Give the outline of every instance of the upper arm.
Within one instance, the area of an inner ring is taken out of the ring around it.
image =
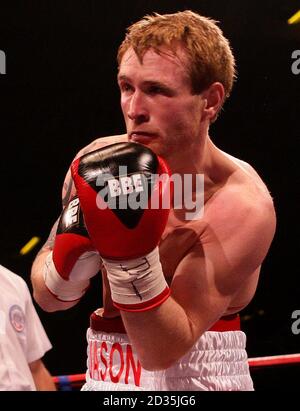
[[[37,390],[40,391],[55,391],[56,389],[55,385],[53,381],[52,377],[49,372],[46,368],[42,360],[40,359],[39,359],[28,364]]]
[[[36,375],[43,366],[43,363],[41,359],[39,359],[34,361],[33,361],[29,363],[29,367],[31,371],[32,374],[35,375]]]
[[[62,189],[62,207],[64,208],[68,203],[72,196],[73,197],[74,196],[76,192],[75,188],[71,174],[70,168],[69,168],[64,181]]]
[[[251,277],[258,274],[259,268],[267,253],[273,237],[275,228],[275,219],[273,205],[268,201],[263,201],[256,203],[236,197],[228,200],[228,206],[224,206],[224,198],[214,204],[206,214],[207,224],[205,231],[177,267],[171,286],[173,298],[182,306],[193,324],[198,335],[211,327],[221,316],[225,314],[236,295],[245,287],[250,288]],[[223,207],[220,211],[220,204]],[[253,288],[249,292],[253,292]]]

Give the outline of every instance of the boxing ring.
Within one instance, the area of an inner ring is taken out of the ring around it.
[[[251,374],[253,374],[258,370],[264,370],[269,369],[275,372],[280,374],[281,368],[282,366],[289,367],[297,367],[300,376],[300,353],[295,354],[277,355],[271,356],[257,357],[249,358],[248,362],[249,364]],[[58,391],[72,391],[79,390],[85,381],[85,373],[81,374],[64,375],[54,376],[53,379]]]

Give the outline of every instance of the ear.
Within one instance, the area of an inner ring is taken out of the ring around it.
[[[202,95],[204,100],[206,100],[206,104],[203,111],[203,116],[207,118],[212,122],[214,121],[223,103],[225,95],[224,87],[220,82],[216,82],[212,84],[202,93]]]

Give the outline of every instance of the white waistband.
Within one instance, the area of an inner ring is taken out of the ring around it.
[[[253,390],[253,384],[250,376],[246,350],[245,351],[246,337],[242,331],[218,332],[207,332],[201,336],[189,352],[172,366],[162,371],[147,371],[142,368],[125,334],[102,333],[88,329],[87,336],[88,343],[87,381],[82,390],[97,390],[104,391],[115,390],[119,391],[140,390],[172,391],[181,390],[187,391],[200,390]]]

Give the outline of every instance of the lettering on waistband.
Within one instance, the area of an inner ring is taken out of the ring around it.
[[[141,365],[138,359],[134,355],[130,344],[123,343],[121,344],[117,342],[112,343],[105,341],[89,340],[89,370],[90,378],[97,381],[103,381],[115,383],[132,384],[140,387],[141,371]]]

